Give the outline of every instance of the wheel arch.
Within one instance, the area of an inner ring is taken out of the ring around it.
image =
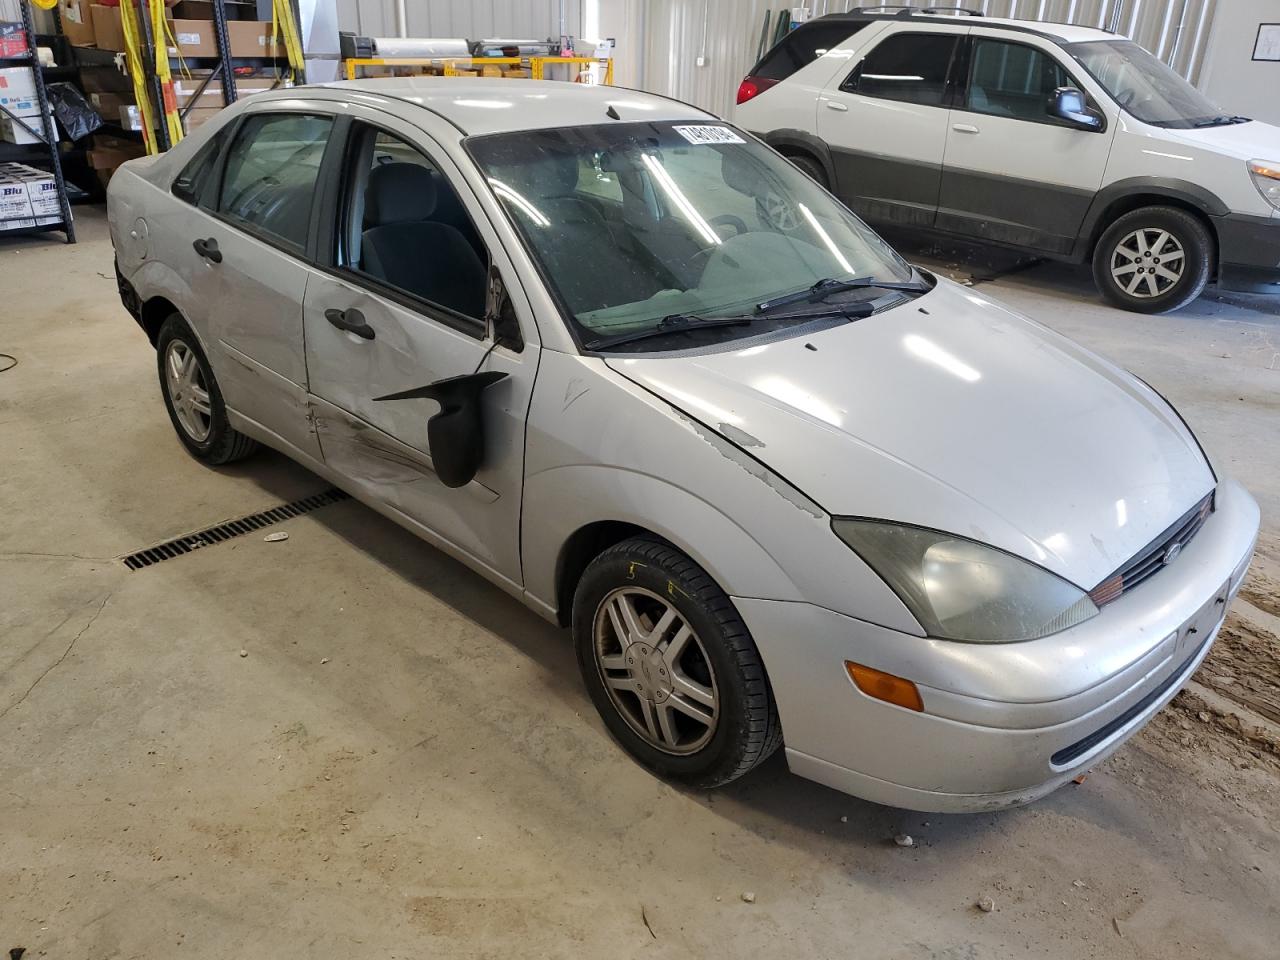
[[[562,628],[570,625],[573,598],[581,578],[592,561],[608,548],[631,538],[645,536],[668,543],[667,539],[635,523],[612,520],[602,520],[585,524],[570,534],[558,552],[555,573],[556,620]]]
[[[1079,259],[1084,262],[1090,261],[1104,232],[1120,217],[1135,210],[1151,206],[1165,206],[1183,210],[1197,217],[1209,232],[1214,244],[1214,266],[1220,241],[1214,218],[1226,215],[1230,211],[1218,197],[1199,185],[1184,181],[1162,178],[1134,178],[1111,185],[1096,196],[1083,226],[1077,251]]]
[[[830,149],[826,142],[812,134],[798,129],[779,129],[762,135],[761,139],[776,151],[786,157],[805,156],[817,162],[822,168],[829,187],[834,190],[836,183],[835,170]]]
[[[164,322],[175,313],[182,314],[178,307],[165,296],[157,295],[143,302],[140,309],[138,317],[139,323],[154,348],[157,344],[159,332]]]

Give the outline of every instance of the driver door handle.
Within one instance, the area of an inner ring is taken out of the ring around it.
[[[376,334],[374,330],[366,321],[362,313],[357,308],[349,308],[345,310],[330,308],[324,311],[324,315],[327,321],[338,329],[351,333],[365,340],[371,340],[375,338]]]
[[[958,123],[953,125],[952,129],[957,132],[968,134],[980,134],[980,128],[971,124]]]
[[[849,108],[847,105],[841,102],[832,100],[827,100],[826,105],[828,109],[840,112],[847,112]]]
[[[215,238],[193,240],[193,248],[200,256],[213,263],[221,263],[223,258]]]

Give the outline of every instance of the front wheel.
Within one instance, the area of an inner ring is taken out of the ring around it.
[[[720,786],[745,774],[773,753],[781,743],[781,729],[766,674],[754,642],[725,592],[695,563],[666,542],[636,537],[606,549],[588,566],[575,593],[572,625],[579,667],[590,696],[610,732],[640,763],[661,775],[700,787]]]
[[[1094,253],[1093,266],[1095,281],[1104,298],[1114,305],[1130,311],[1154,314],[1169,312],[1187,305],[1202,293],[1211,276],[1214,242],[1208,227],[1197,217],[1181,209],[1170,207],[1149,207],[1133,211],[1118,218],[1102,235]]]

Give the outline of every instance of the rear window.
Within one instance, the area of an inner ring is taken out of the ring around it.
[[[864,27],[867,23],[824,23],[814,22],[799,27],[771,49],[751,72],[751,76],[781,81],[816,60],[830,49],[839,45]]]

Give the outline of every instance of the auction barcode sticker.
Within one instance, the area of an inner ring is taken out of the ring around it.
[[[687,141],[694,144],[711,144],[744,143],[745,141],[732,130],[722,126],[699,125],[695,126],[675,126],[674,129]]]

